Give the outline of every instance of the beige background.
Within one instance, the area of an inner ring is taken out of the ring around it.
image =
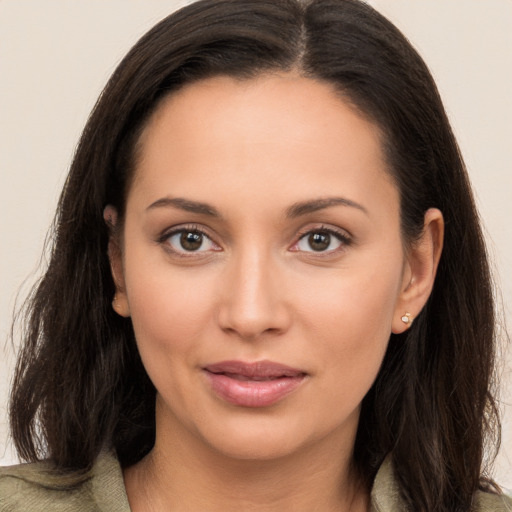
[[[6,343],[17,292],[22,298],[37,276],[37,267],[45,235],[76,143],[87,116],[104,84],[120,59],[141,34],[175,8],[188,2],[166,0],[0,0],[0,360],[0,465],[16,461],[8,438],[6,420],[7,391],[13,368],[13,348]],[[467,162],[481,211],[503,296],[504,312],[512,325],[512,179],[510,150],[512,140],[512,0],[372,0],[372,4],[393,20],[417,47],[433,71]],[[496,478],[507,488],[512,489],[512,395],[511,388],[512,358],[509,350],[501,359],[503,375],[502,408],[504,414],[503,443],[497,463]]]

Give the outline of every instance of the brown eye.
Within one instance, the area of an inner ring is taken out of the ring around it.
[[[212,251],[217,251],[219,249],[208,236],[199,230],[193,229],[180,229],[170,234],[163,236],[161,242],[170,248],[172,252],[180,254],[195,253],[201,254]]]
[[[185,232],[187,231],[181,233],[180,238],[180,243],[181,247],[187,251],[196,251],[202,247],[203,241],[203,234],[198,232]]]
[[[295,250],[312,253],[329,253],[334,252],[340,249],[344,246],[350,245],[350,239],[342,234],[329,230],[322,229],[320,230],[313,230],[303,235],[298,241],[295,247]]]
[[[308,236],[308,243],[313,251],[325,251],[329,246],[331,242],[331,235],[327,233],[318,232],[312,233]]]

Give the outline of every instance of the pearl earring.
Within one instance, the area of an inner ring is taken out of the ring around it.
[[[402,322],[409,325],[412,324],[413,318],[411,314],[407,312],[401,318]]]

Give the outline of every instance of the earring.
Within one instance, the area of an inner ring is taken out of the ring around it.
[[[117,295],[114,295],[114,297],[112,301],[112,307],[116,313],[118,308],[117,299]]]
[[[412,324],[413,318],[411,314],[407,312],[401,318],[402,322],[409,325]]]

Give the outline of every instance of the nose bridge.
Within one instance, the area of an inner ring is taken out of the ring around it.
[[[234,252],[232,256],[224,285],[224,298],[220,313],[220,322],[223,329],[237,332],[241,338],[254,338],[266,332],[281,332],[287,327],[288,319],[282,288],[278,286],[277,278],[279,273],[278,264],[275,257],[268,248],[262,247],[255,243],[251,243]]]

